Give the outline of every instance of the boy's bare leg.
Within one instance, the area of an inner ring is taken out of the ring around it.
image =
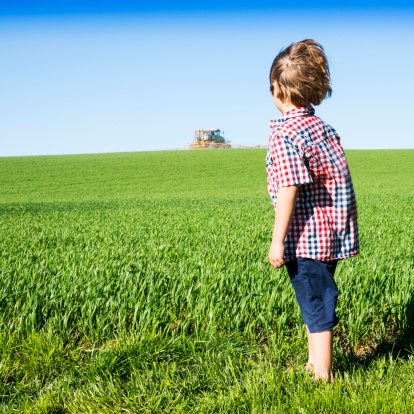
[[[334,382],[334,378],[332,370],[332,352],[333,330],[310,334],[313,351],[314,363],[313,362],[315,377],[316,380],[322,379],[328,382]]]
[[[308,342],[308,361],[306,365],[306,371],[310,373],[313,372],[314,361],[313,346],[311,333],[310,333],[307,325],[305,324],[307,334]]]

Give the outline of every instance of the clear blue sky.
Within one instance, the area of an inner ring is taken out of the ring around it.
[[[267,144],[270,119],[279,116],[269,92],[268,75],[272,60],[280,49],[295,41],[310,37],[322,43],[331,62],[333,96],[316,108],[317,113],[340,133],[344,149],[413,148],[414,130],[410,106],[414,90],[412,75],[414,64],[414,9],[407,0],[394,2],[391,9],[385,1],[345,2],[342,8],[333,8],[326,2],[301,1],[275,8],[275,2],[233,2],[215,1],[197,4],[182,2],[150,2],[105,1],[99,2],[16,2],[0,6],[0,49],[3,55],[0,70],[0,156],[157,150],[183,146],[191,141],[196,128],[221,128],[228,139],[237,144]]]

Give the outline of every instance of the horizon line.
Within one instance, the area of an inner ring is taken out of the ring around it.
[[[264,146],[258,147],[256,145],[252,146],[246,146],[235,148],[200,148],[198,149],[182,148],[162,149],[156,150],[123,151],[103,152],[70,153],[56,154],[46,154],[24,155],[0,155],[0,159],[7,158],[37,157],[53,157],[70,156],[93,155],[125,154],[137,153],[150,152],[159,152],[188,151],[192,151],[194,152],[202,150],[202,151],[209,150],[235,150],[264,149],[268,148]],[[351,148],[345,149],[344,147],[344,151],[408,151],[414,151],[414,148]]]

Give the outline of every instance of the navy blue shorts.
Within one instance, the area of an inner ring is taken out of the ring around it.
[[[300,308],[303,320],[311,333],[321,332],[333,329],[337,325],[339,321],[335,311],[338,295],[338,289],[333,277],[337,265],[337,261],[319,261],[314,259],[304,258],[299,258],[286,262],[285,265],[295,292],[298,304]]]

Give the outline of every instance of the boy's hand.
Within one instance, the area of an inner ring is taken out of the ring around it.
[[[284,242],[276,243],[278,242],[272,242],[270,247],[269,254],[269,260],[272,266],[276,268],[281,268],[285,264],[284,253],[285,251],[285,247]]]

